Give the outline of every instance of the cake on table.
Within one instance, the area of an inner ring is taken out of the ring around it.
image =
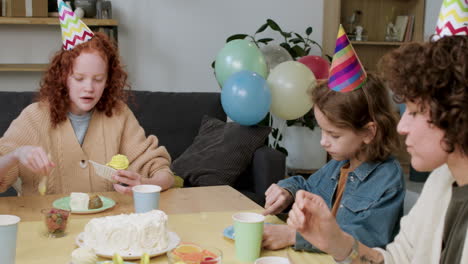
[[[169,242],[169,237],[167,227],[168,216],[163,211],[157,210],[153,210],[149,212],[138,214],[125,214],[95,218],[91,220],[86,224],[82,238],[85,246],[93,248],[97,252],[104,254],[112,254],[117,253],[127,255],[141,255],[145,253],[167,249]]]
[[[91,209],[95,209],[99,208],[103,206],[103,203],[101,199],[98,195],[94,195],[90,196],[87,193],[73,192],[70,195],[70,209],[73,211],[85,211]]]

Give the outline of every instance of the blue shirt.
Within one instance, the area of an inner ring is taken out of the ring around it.
[[[383,247],[392,241],[399,230],[399,221],[403,213],[403,205],[405,193],[404,176],[399,162],[395,158],[391,157],[384,161],[372,163],[368,162],[363,163],[353,171],[349,173],[344,192],[337,212],[336,219],[340,227],[359,241],[369,247]],[[341,168],[350,161],[340,161],[332,160],[307,179],[301,176],[295,176],[279,181],[278,185],[287,190],[295,197],[297,191],[304,190],[321,196],[331,210],[333,203],[333,198],[337,187]],[[320,251],[304,239],[301,235],[297,232],[295,250]]]

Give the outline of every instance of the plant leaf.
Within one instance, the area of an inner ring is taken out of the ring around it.
[[[268,23],[263,24],[258,30],[257,30],[255,34],[263,32],[268,26]]]
[[[249,35],[247,34],[234,34],[236,35],[232,35],[226,39],[226,43],[236,39],[244,39]]]
[[[281,28],[279,26],[276,22],[271,19],[267,19],[267,23],[270,27],[272,30],[282,32]]]
[[[288,152],[285,148],[278,145],[276,146],[276,150],[277,150],[283,153],[287,156],[288,156]]]
[[[289,38],[293,35],[291,33],[287,32],[281,32],[281,35],[286,38]]]
[[[273,38],[263,38],[261,39],[260,39],[256,42],[261,42],[265,44],[269,44],[267,43],[270,42],[274,40]]]
[[[289,51],[291,48],[291,47],[288,43],[284,42],[279,44],[281,45],[280,46],[284,48]]]
[[[305,32],[306,32],[307,35],[309,35],[313,32],[313,28],[312,27],[308,27]]]
[[[263,120],[262,120],[258,123],[257,124],[257,125],[262,126],[269,126],[269,117],[270,113],[267,113],[267,114]]]
[[[296,53],[297,57],[301,57],[306,55],[306,54],[305,50],[301,47],[297,45],[296,45],[292,47],[292,50]]]
[[[287,125],[287,126],[291,126],[295,124],[296,122],[296,120],[288,120],[286,121]]]
[[[273,138],[276,138],[278,134],[279,129],[275,128],[273,128],[271,134]]]
[[[304,38],[299,34],[298,33],[294,33],[296,36],[298,38],[305,42]]]
[[[295,38],[288,41],[294,44],[300,43],[304,41],[298,38]]]

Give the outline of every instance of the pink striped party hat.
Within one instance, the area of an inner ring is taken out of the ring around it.
[[[468,35],[468,0],[444,0],[442,4],[436,28],[435,35],[436,33],[435,39],[445,36],[460,35]]]
[[[59,16],[62,33],[62,37],[63,47],[64,50],[72,50],[75,46],[85,42],[91,39],[94,35],[93,33],[81,19],[74,13],[68,5],[61,0],[58,0],[57,5],[58,3]]]
[[[345,32],[344,28],[340,25],[336,42],[336,46],[329,75],[328,86],[332,90],[340,92],[349,92],[361,88],[366,81],[367,75],[362,65]]]

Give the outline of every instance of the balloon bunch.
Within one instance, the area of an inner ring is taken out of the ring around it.
[[[302,63],[294,61],[287,51],[280,46],[270,45],[260,49],[250,41],[243,39],[236,39],[227,43],[217,55],[215,63],[215,74],[218,82],[222,88],[221,101],[224,111],[234,121],[242,125],[254,125],[263,120],[269,111],[276,116],[285,120],[292,120],[301,117],[313,107],[307,91],[316,87],[316,77],[313,71],[307,63],[310,63],[315,70],[320,69],[319,75],[322,79],[325,71],[328,77],[328,62],[325,66],[322,62],[306,59]]]

